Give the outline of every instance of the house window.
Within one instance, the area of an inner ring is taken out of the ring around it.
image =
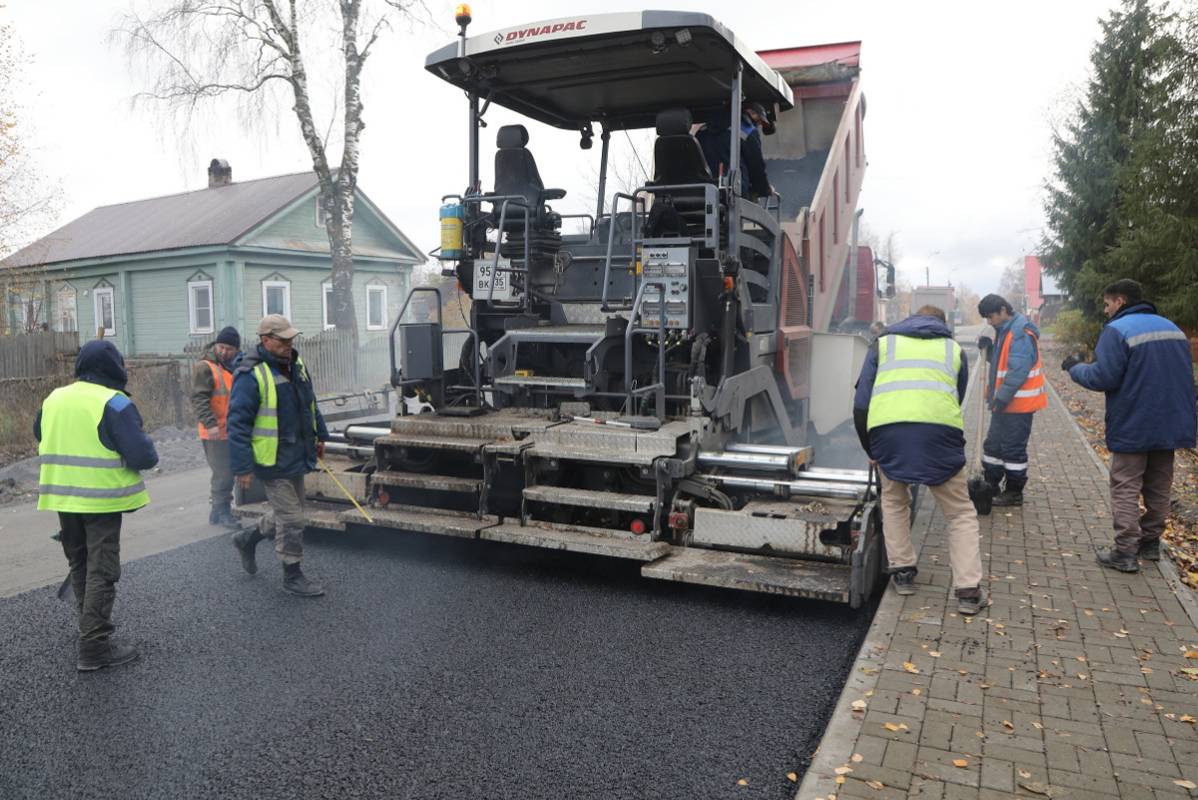
[[[213,281],[210,280],[188,281],[188,305],[191,334],[207,334],[214,333]]]
[[[387,287],[383,285],[368,285],[367,290],[367,330],[387,330]]]
[[[328,227],[328,217],[322,204],[320,194],[318,193],[315,198],[315,226],[323,229]]]
[[[116,335],[114,291],[112,286],[96,288],[93,292],[93,296],[95,316],[95,327],[98,333],[106,337]]]
[[[262,302],[263,316],[274,314],[280,314],[290,319],[290,282],[279,280],[269,280],[262,283]]]
[[[56,312],[56,329],[60,332],[77,332],[77,298],[75,289],[68,285],[61,288],[57,291],[55,300]]]
[[[332,296],[333,288],[331,282],[325,282],[322,286],[322,318],[324,330],[330,330],[334,328],[335,324],[332,317]]]

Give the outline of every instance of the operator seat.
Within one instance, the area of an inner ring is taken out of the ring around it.
[[[558,227],[561,218],[543,209],[546,201],[560,199],[565,196],[565,191],[560,189],[546,190],[532,153],[526,147],[529,138],[527,130],[521,125],[509,125],[500,127],[497,133],[497,151],[495,155],[495,195],[513,195],[523,197],[525,205],[533,212],[533,227]],[[523,231],[524,209],[508,205],[504,229]],[[500,203],[496,203],[496,219],[498,216]],[[518,224],[512,225],[514,219]]]
[[[656,138],[654,149],[655,175],[652,183],[660,185],[677,184],[715,183],[699,142],[691,135],[692,117],[687,108],[665,109],[656,115]]]
[[[701,146],[691,132],[692,116],[685,107],[662,110],[656,117],[656,138],[654,146],[654,178],[646,185],[664,187],[676,185],[715,184]],[[704,220],[704,196],[702,190],[697,188],[681,189],[664,188],[653,191],[659,202],[655,202],[647,224],[646,235],[650,237],[687,235],[689,231],[702,228]]]

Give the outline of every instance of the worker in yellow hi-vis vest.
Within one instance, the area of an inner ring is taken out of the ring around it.
[[[854,422],[863,447],[880,474],[884,542],[896,592],[902,596],[916,593],[917,555],[910,538],[910,485],[926,485],[948,523],[949,553],[958,614],[974,615],[990,604],[988,591],[983,583],[978,520],[967,489],[964,429],[961,405],[968,381],[968,367],[959,345],[953,339],[942,308],[924,305],[907,319],[883,330],[871,347],[858,380],[854,405]]]
[[[79,616],[78,670],[91,671],[127,663],[139,655],[135,646],[113,640],[112,612],[120,573],[119,541],[123,515],[149,504],[149,495],[138,471],[154,468],[159,460],[154,445],[143,430],[141,417],[125,390],[127,376],[122,355],[110,341],[100,340],[85,343],[76,359],[75,382],[52,392],[44,401],[34,424],[34,433],[39,442],[40,472],[38,510],[58,511],[62,546],[70,567],[70,579]]]
[[[274,537],[276,552],[284,568],[284,591],[303,597],[316,597],[325,593],[319,583],[306,577],[302,571],[304,516],[304,475],[316,469],[328,433],[317,405],[312,381],[293,343],[299,333],[284,316],[275,314],[264,317],[258,326],[259,345],[241,359],[235,372],[227,421],[231,468],[241,488],[248,488],[255,477],[263,485],[272,511],[261,518],[258,527],[237,533],[232,540],[241,557],[243,568],[252,575],[256,572],[255,547],[262,538]]]

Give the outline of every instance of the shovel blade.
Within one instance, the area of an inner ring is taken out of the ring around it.
[[[968,493],[978,515],[982,516],[989,515],[992,510],[993,490],[989,483],[980,477],[975,477],[968,480]]]

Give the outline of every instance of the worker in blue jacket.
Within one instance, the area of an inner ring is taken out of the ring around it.
[[[1099,549],[1097,559],[1102,566],[1125,572],[1137,572],[1140,556],[1151,561],[1159,560],[1160,540],[1170,508],[1175,449],[1196,447],[1196,410],[1193,365],[1188,338],[1174,323],[1156,313],[1154,305],[1143,300],[1141,284],[1125,278],[1107,286],[1103,292],[1104,310],[1109,319],[1097,343],[1094,363],[1082,363],[1077,356],[1068,356],[1061,365],[1075,382],[1088,389],[1106,392],[1105,436],[1111,455],[1109,465],[1112,514],[1115,533],[1114,547]],[[1142,495],[1145,511],[1139,511]]]
[[[911,484],[927,486],[948,523],[949,554],[958,613],[972,616],[990,604],[989,593],[983,583],[978,520],[967,489],[964,427],[961,405],[968,383],[968,363],[946,324],[945,311],[935,306],[924,306],[908,319],[886,328],[871,346],[857,382],[854,403],[854,423],[863,448],[880,473],[884,545],[897,594],[914,594],[917,556],[910,537]]]
[[[300,334],[282,314],[264,316],[257,328],[259,344],[236,363],[227,420],[231,469],[241,489],[248,489],[255,478],[264,487],[271,509],[255,528],[237,533],[232,541],[241,556],[243,568],[252,575],[257,571],[255,549],[260,540],[274,536],[276,553],[284,568],[284,590],[300,597],[316,597],[325,593],[320,584],[306,577],[302,572],[305,491],[304,476],[316,469],[329,433],[317,405],[312,380],[292,341]]]
[[[997,506],[1022,506],[1023,491],[1027,483],[1028,462],[1027,445],[1031,434],[1034,412],[1047,407],[1047,387],[1040,357],[1039,329],[1023,315],[1016,313],[1006,298],[990,293],[979,302],[978,311],[995,330],[995,338],[980,337],[979,348],[988,355],[989,365],[986,396],[992,416],[983,447],[983,476],[994,492],[993,504]]]

